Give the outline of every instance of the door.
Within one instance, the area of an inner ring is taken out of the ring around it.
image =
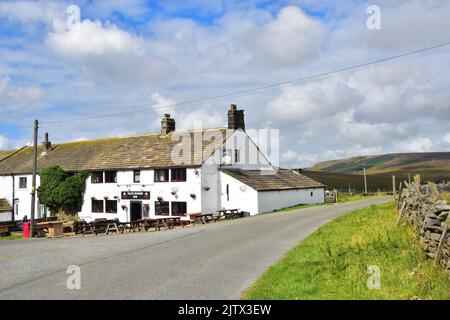
[[[130,205],[131,208],[130,213],[130,218],[131,222],[142,218],[142,202],[133,201]]]

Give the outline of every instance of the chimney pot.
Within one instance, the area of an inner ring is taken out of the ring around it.
[[[52,148],[52,145],[50,141],[49,140],[49,136],[48,132],[45,132],[45,136],[44,140],[42,144],[44,149],[44,153],[46,154],[50,152]]]
[[[161,121],[161,133],[162,135],[166,135],[170,133],[171,132],[175,131],[176,126],[175,125],[175,120],[169,116],[171,115],[166,113],[165,113]]]
[[[228,129],[236,130],[239,129],[245,131],[244,110],[237,110],[237,105],[235,104],[231,104],[227,114],[228,114]]]

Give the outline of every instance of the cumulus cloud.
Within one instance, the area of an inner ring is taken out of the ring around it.
[[[443,140],[443,142],[450,144],[450,133],[446,133],[448,134],[444,135]]]
[[[98,20],[94,21],[87,19],[68,25],[62,20],[55,19],[53,24],[54,30],[47,36],[46,43],[51,49],[62,58],[66,58],[78,68],[89,72],[95,75],[103,76],[112,80],[141,81],[165,80],[172,70],[170,65],[164,59],[157,57],[149,52],[147,41],[140,37],[127,33],[113,24],[104,24]]]
[[[396,149],[400,152],[424,152],[431,151],[434,145],[430,138],[424,137],[420,137],[418,138],[414,138],[399,142],[395,144]]]
[[[155,127],[159,126],[161,120],[159,116],[164,113],[169,113],[176,121],[176,128],[182,130],[207,128],[222,127],[225,122],[223,114],[225,112],[219,113],[210,105],[205,104],[203,105],[197,106],[195,110],[185,110],[181,107],[175,108],[175,101],[157,92],[151,94],[151,106],[158,116],[154,121],[154,125]]]
[[[256,56],[263,63],[274,65],[290,65],[297,64],[306,59],[312,58],[317,55],[325,35],[325,29],[320,22],[306,15],[299,7],[290,6],[282,9],[278,12],[276,19],[269,22],[251,34],[249,41],[250,47]]]
[[[303,85],[286,87],[281,90],[281,94],[275,99],[269,102],[266,111],[266,115],[281,123],[302,123],[332,117],[340,112],[345,111],[350,107],[354,107],[362,102],[363,98],[358,92],[343,82],[338,80],[333,79],[324,83],[322,82],[314,82]]]
[[[0,16],[7,18],[9,20],[16,20],[27,23],[30,22],[41,22],[50,23],[55,17],[60,16],[62,12],[64,12],[66,5],[63,3],[55,1],[39,1],[41,2],[22,0],[17,1],[4,1],[0,2]]]
[[[441,42],[450,26],[448,18],[450,3],[441,0],[377,1],[382,10],[382,30],[370,31],[366,27],[368,1],[350,0],[296,1],[297,6],[285,6],[281,3],[261,6],[252,2],[241,3],[217,1],[203,2],[192,0],[183,3],[165,2],[155,9],[138,0],[78,1],[85,19],[69,27],[65,25],[66,4],[48,0],[38,1],[9,1],[0,3],[0,33],[8,39],[0,44],[0,73],[12,76],[0,79],[0,117],[10,119],[11,111],[45,103],[53,111],[40,113],[46,120],[93,114],[112,113],[148,107],[149,112],[135,114],[131,112],[124,117],[108,118],[108,126],[100,126],[94,121],[50,128],[59,141],[72,140],[78,137],[95,138],[105,136],[135,134],[158,130],[162,113],[170,113],[176,120],[178,129],[191,128],[196,120],[202,120],[205,127],[223,126],[226,122],[226,106],[233,102],[246,110],[247,126],[280,128],[282,166],[310,166],[313,162],[356,155],[406,151],[448,150],[450,138],[446,136],[450,112],[448,47],[411,58],[406,58],[317,80],[198,104],[172,107],[174,103],[243,90],[375,60]],[[30,138],[19,134],[7,138],[13,142]],[[12,19],[18,32],[8,33]],[[33,27],[33,38],[21,29]],[[49,24],[41,29],[42,22]]]
[[[0,79],[0,114],[7,112],[22,114],[29,111],[33,110],[42,101],[45,96],[45,91],[37,86],[16,86],[11,83],[11,77],[4,77]]]
[[[7,149],[9,144],[8,143],[8,139],[2,135],[0,135],[0,150],[3,149]]]

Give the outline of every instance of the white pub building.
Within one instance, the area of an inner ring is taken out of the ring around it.
[[[323,203],[325,186],[299,173],[287,169],[275,168],[245,131],[244,112],[232,104],[228,112],[228,128],[181,131],[175,131],[175,120],[165,113],[161,122],[161,132],[146,135],[52,144],[47,137],[38,150],[37,170],[56,164],[68,172],[88,171],[92,174],[87,178],[83,204],[78,216],[88,221],[100,218],[117,218],[125,222],[157,215],[176,215],[200,212],[214,212],[220,209],[240,209],[253,215],[299,204]],[[0,220],[22,220],[26,214],[30,219],[33,148],[28,146],[16,150],[0,151]],[[37,198],[35,218],[43,217],[48,212]]]

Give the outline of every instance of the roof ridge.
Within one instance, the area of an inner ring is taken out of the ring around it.
[[[74,141],[70,141],[58,143],[55,143],[55,145],[59,145],[72,143],[91,142],[98,142],[104,140],[124,139],[133,138],[145,137],[152,136],[165,136],[158,132],[153,133],[139,134],[123,136],[109,137],[93,139],[87,139]],[[212,130],[225,130],[228,128],[222,127],[217,127],[219,128],[215,128],[195,129],[189,130],[175,131],[168,134],[169,135],[173,134],[174,133],[185,133],[196,132]]]
[[[8,151],[12,152],[6,156],[5,157],[0,159],[0,163],[16,154],[24,149],[28,147],[29,146],[24,146],[20,148],[15,150],[6,150],[6,152],[10,152]]]

